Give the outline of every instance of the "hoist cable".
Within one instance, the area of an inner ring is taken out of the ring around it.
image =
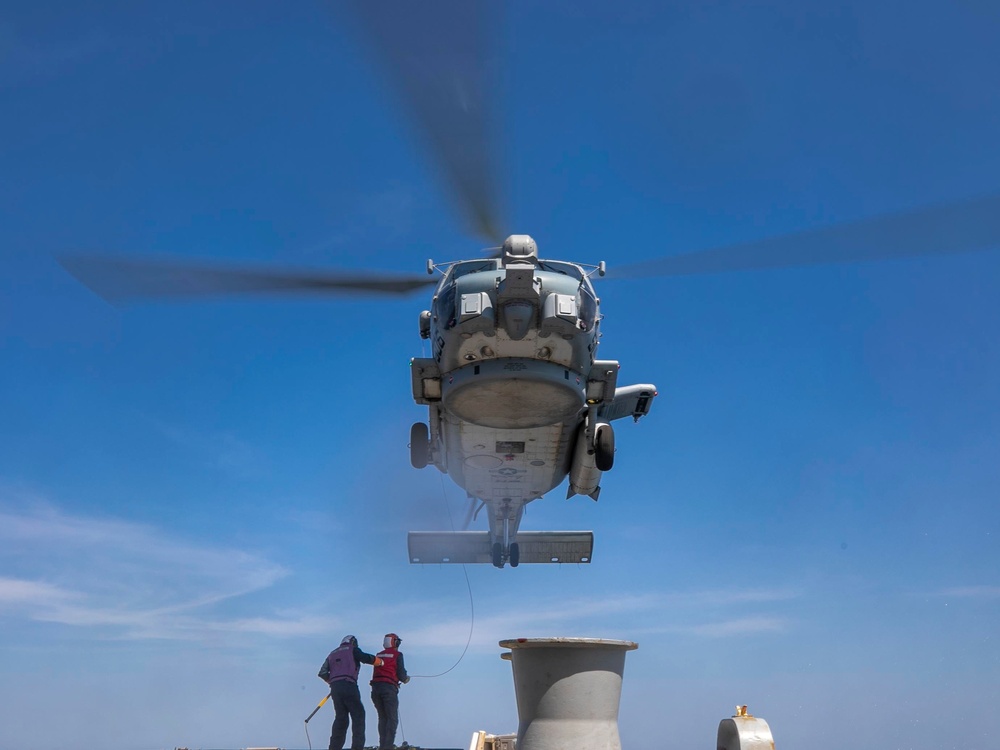
[[[411,675],[411,676],[425,679],[436,678],[445,675],[454,669],[460,664],[470,647],[475,625],[475,618],[474,601],[471,584],[466,565],[462,564],[463,573],[466,581],[470,605],[470,628],[465,646],[457,661],[450,667],[442,672],[431,675]],[[447,493],[444,482],[442,474],[441,479],[442,496],[453,533],[455,529],[450,508],[448,504]]]

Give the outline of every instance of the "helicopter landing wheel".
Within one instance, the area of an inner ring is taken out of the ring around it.
[[[498,568],[503,568],[502,548],[500,542],[495,542],[492,546],[492,564]]]
[[[519,546],[517,542],[510,543],[509,552],[509,561],[512,568],[518,566],[519,562]]]
[[[424,423],[414,423],[411,428],[409,445],[411,465],[415,468],[420,469],[425,468],[429,463],[430,444],[428,426]]]
[[[598,429],[595,441],[595,460],[596,468],[601,471],[607,471],[613,468],[615,448],[615,442],[613,428],[609,425],[605,424]]]

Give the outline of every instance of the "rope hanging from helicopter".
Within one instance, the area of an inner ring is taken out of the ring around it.
[[[455,663],[447,669],[440,673],[429,675],[410,675],[413,677],[428,679],[440,677],[454,670],[461,662],[469,649],[474,630],[475,620],[474,600],[466,564],[462,564],[462,568],[466,583],[469,596],[470,610],[470,626],[467,640],[462,652]],[[440,476],[442,495],[442,499],[445,505],[452,531],[454,532],[455,528],[450,508],[447,501],[447,492],[444,483],[443,475]]]
[[[469,595],[470,609],[470,629],[464,649],[458,659],[452,666],[440,673],[431,675],[410,675],[414,677],[428,679],[440,677],[455,669],[461,662],[469,649],[474,629],[475,621],[474,601],[466,564],[461,564],[465,578]],[[455,531],[454,524],[450,508],[447,501],[447,492],[442,475],[441,480],[442,498],[446,508],[452,531]],[[401,713],[397,710],[400,731],[403,742],[407,742]]]

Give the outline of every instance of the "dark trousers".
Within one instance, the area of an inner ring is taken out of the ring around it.
[[[373,682],[371,697],[378,714],[379,750],[393,750],[398,723],[398,687],[394,684],[383,682]]]
[[[336,714],[330,738],[329,750],[343,750],[346,738],[347,729],[349,721],[352,729],[352,737],[351,750],[363,750],[365,743],[365,710],[361,701],[358,685],[350,680],[341,680],[331,683],[331,696]]]

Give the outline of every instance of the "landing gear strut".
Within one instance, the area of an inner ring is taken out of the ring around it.
[[[506,556],[504,554],[503,546],[499,541],[492,544],[492,564],[498,568],[503,568],[506,562],[510,563],[511,567],[517,567],[519,563],[520,552],[518,542],[510,543]]]
[[[492,564],[498,568],[503,568],[508,561],[512,567],[518,567],[520,560],[520,553],[519,544],[515,541],[511,541],[512,534],[510,533],[511,523],[511,517],[505,516],[502,520],[502,536],[498,533],[491,547]]]

